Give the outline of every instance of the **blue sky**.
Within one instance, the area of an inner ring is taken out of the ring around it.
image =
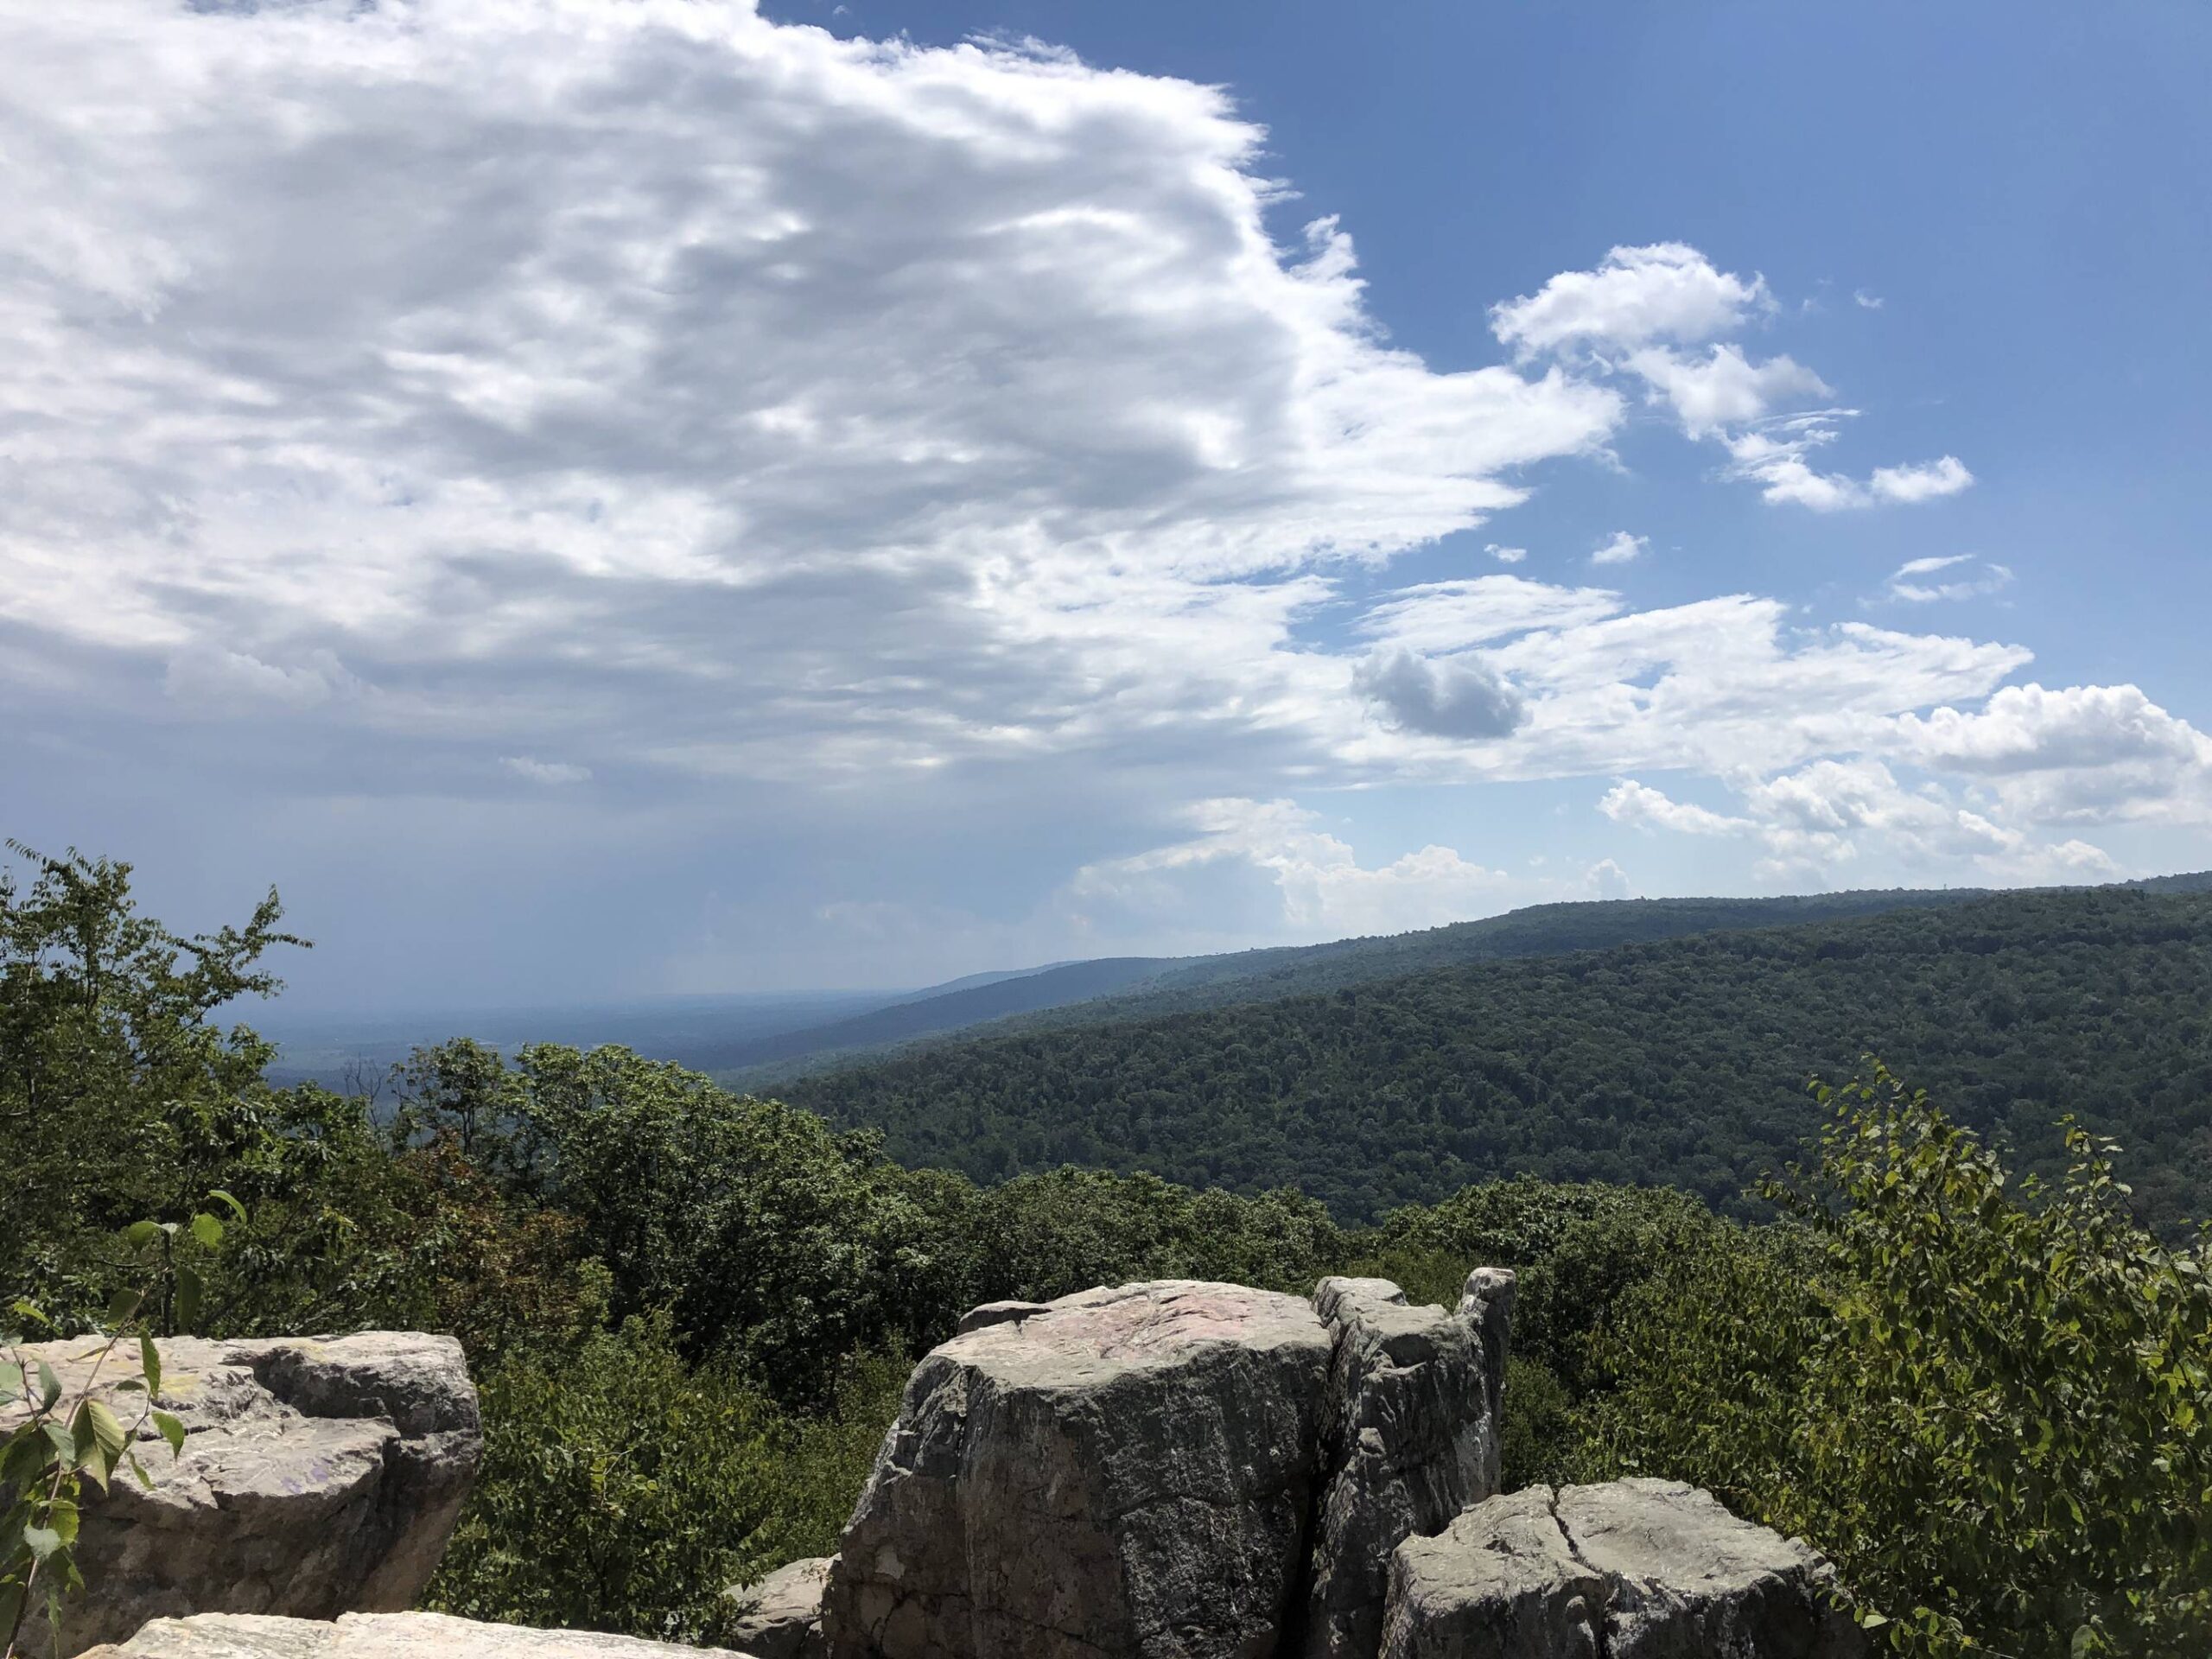
[[[2212,865],[2207,493],[2212,18],[2200,5],[1512,6],[741,4],[513,0],[230,10],[0,1],[0,143],[16,157],[0,302],[16,351],[0,370],[0,816],[10,835],[132,858],[151,900],[187,925],[231,918],[273,880],[318,948],[290,976],[302,1004],[361,1008],[922,981],[1075,955],[1217,949],[1417,926],[1557,898],[2100,879]]]

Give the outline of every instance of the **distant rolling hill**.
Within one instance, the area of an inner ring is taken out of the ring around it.
[[[681,1058],[686,1065],[719,1074],[845,1052],[885,1046],[1022,1014],[1103,997],[1131,984],[1152,979],[1177,963],[1173,958],[1105,958],[1061,964],[1031,973],[988,977],[988,982],[924,996],[810,1027],[694,1049]]]
[[[1980,889],[1897,889],[1782,897],[1607,900],[1544,905],[1490,918],[1403,933],[1190,958],[1121,958],[1075,963],[996,983],[982,996],[939,995],[814,1027],[687,1053],[683,1063],[708,1070],[734,1086],[768,1090],[827,1066],[859,1063],[922,1041],[1127,1019],[1331,990],[1428,969],[1555,954],[1727,929],[1777,926],[1966,902],[1986,894]]]
[[[1971,1123],[2015,1141],[2023,1162],[2049,1170],[2057,1154],[2053,1120],[2066,1111],[2124,1141],[2140,1206],[2162,1226],[2212,1206],[2212,883],[2202,877],[2139,888],[2033,890],[1555,954],[1564,931],[1502,932],[1545,950],[1262,1001],[1217,1002],[1135,1017],[990,1028],[906,1054],[800,1078],[781,1092],[842,1125],[880,1127],[900,1162],[950,1166],[987,1180],[1071,1161],[1245,1192],[1295,1185],[1352,1220],[1511,1173],[1675,1185],[1733,1205],[1750,1179],[1794,1157],[1821,1120],[1802,1088],[1809,1072],[1841,1076],[1872,1049]]]

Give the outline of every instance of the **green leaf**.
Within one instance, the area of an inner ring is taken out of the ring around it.
[[[149,1491],[153,1489],[154,1482],[133,1451],[125,1453],[130,1468],[143,1487]]]
[[[174,1456],[181,1456],[186,1436],[186,1429],[181,1420],[171,1414],[156,1409],[150,1413],[151,1419],[160,1434],[169,1446]]]
[[[137,1289],[125,1288],[118,1290],[110,1300],[107,1310],[107,1321],[113,1325],[120,1325],[136,1313],[144,1299],[144,1292]]]
[[[83,1409],[91,1424],[93,1435],[108,1466],[111,1468],[119,1459],[127,1443],[128,1436],[123,1426],[111,1409],[104,1402],[98,1400],[86,1401]]]
[[[59,1532],[53,1528],[25,1527],[23,1533],[24,1542],[35,1560],[43,1562],[62,1546],[62,1540]]]
[[[140,1340],[140,1354],[142,1369],[149,1397],[159,1394],[162,1376],[161,1357],[156,1344],[151,1334],[142,1334]]]
[[[219,1248],[225,1231],[221,1220],[211,1214],[204,1211],[195,1213],[192,1218],[191,1229],[194,1237],[205,1248],[212,1251]]]
[[[25,1378],[22,1367],[12,1362],[0,1362],[0,1398],[11,1398],[22,1395]]]
[[[123,1236],[127,1244],[135,1249],[143,1249],[155,1242],[161,1236],[162,1229],[155,1222],[148,1218],[133,1224],[124,1230]]]
[[[61,1385],[48,1363],[41,1358],[35,1363],[41,1383],[41,1409],[51,1410],[60,1399],[62,1392]]]
[[[54,1454],[68,1465],[73,1465],[78,1455],[75,1439],[68,1428],[58,1421],[49,1418],[41,1424],[42,1433],[54,1449]]]
[[[248,1220],[247,1211],[228,1191],[218,1188],[211,1190],[208,1197],[220,1201],[229,1207],[238,1223],[244,1225]]]
[[[188,1330],[196,1323],[205,1289],[204,1281],[190,1268],[180,1267],[176,1274],[176,1321],[179,1330]]]

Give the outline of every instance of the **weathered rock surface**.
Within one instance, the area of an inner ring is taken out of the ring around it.
[[[1605,1484],[1562,1488],[1555,1512],[1573,1548],[1607,1582],[1605,1652],[1609,1659],[1669,1659],[1676,1655],[1718,1653],[1761,1659],[1822,1659],[1860,1651],[1862,1640],[1854,1622],[1833,1605],[1828,1593],[1834,1577],[1825,1560],[1805,1545],[1736,1516],[1707,1492],[1679,1483],[1634,1478]]]
[[[1516,1273],[1507,1268],[1484,1266],[1471,1269],[1465,1281],[1458,1314],[1473,1324],[1481,1334],[1486,1357],[1485,1384],[1490,1417],[1494,1425],[1502,1424],[1507,1363],[1510,1352],[1510,1329],[1517,1282]],[[1492,1465],[1491,1491],[1495,1491],[1499,1483],[1497,1467]],[[1495,1444],[1502,1444],[1502,1437],[1494,1435]]]
[[[691,1656],[747,1659],[731,1650],[679,1646],[615,1635],[493,1624],[425,1613],[347,1614],[333,1622],[253,1615],[207,1614],[153,1621],[125,1643],[96,1649],[84,1659],[688,1659]]]
[[[72,1602],[60,1653],[129,1637],[151,1618],[199,1612],[286,1614],[309,1618],[410,1607],[435,1569],[482,1449],[476,1398],[458,1344],[449,1338],[404,1333],[366,1333],[339,1338],[219,1341],[181,1338],[159,1342],[163,1376],[157,1403],[182,1420],[188,1436],[175,1459],[148,1425],[136,1450],[153,1487],[122,1476],[104,1496],[88,1486],[77,1554],[87,1591]],[[73,1397],[101,1344],[79,1340],[26,1345],[25,1357],[46,1359]],[[99,1380],[125,1423],[137,1414],[139,1399],[105,1389],[128,1371],[111,1359]]]
[[[822,1607],[831,1559],[811,1558],[793,1561],[751,1585],[731,1592],[732,1595],[752,1605],[753,1609],[731,1626],[731,1637],[756,1659],[819,1659],[825,1650],[821,1629]]]
[[[1733,1516],[1707,1493],[1675,1482],[1633,1479],[1557,1491],[1537,1487],[1477,1505],[1434,1538],[1406,1540],[1393,1554],[1382,1653],[1389,1659],[1692,1659],[1715,1654],[1735,1659],[1849,1659],[1865,1650],[1859,1629],[1830,1599],[1831,1574],[1824,1560],[1802,1544]]]
[[[1439,1533],[1468,1506],[1495,1493],[1499,1484],[1498,1402],[1502,1398],[1506,1315],[1501,1313],[1486,1341],[1482,1308],[1466,1315],[1409,1305],[1399,1286],[1381,1279],[1327,1278],[1318,1285],[1313,1303],[1334,1341],[1323,1440],[1327,1481],[1314,1542],[1304,1648],[1312,1659],[1374,1659],[1380,1647],[1391,1553],[1403,1539]]]
[[[1605,1585],[1597,1572],[1575,1554],[1554,1512],[1554,1493],[1538,1486],[1489,1500],[1461,1516],[1437,1536],[1408,1538],[1391,1557],[1382,1652],[1398,1659],[1597,1659]]]
[[[1294,1610],[1318,1484],[1319,1421],[1332,1344],[1306,1302],[1243,1287],[1170,1281],[1086,1292],[969,1330],[931,1353],[918,1368],[828,1577],[822,1628],[833,1659],[1099,1659],[1099,1656],[1261,1656],[1274,1652]]]

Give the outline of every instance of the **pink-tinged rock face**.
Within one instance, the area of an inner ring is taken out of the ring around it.
[[[1324,1328],[1308,1304],[1300,1299],[1239,1286],[1201,1281],[1167,1281],[1084,1292],[964,1333],[939,1351],[963,1363],[1039,1382],[1053,1376],[1094,1378],[1101,1373],[1180,1364],[1198,1348],[1221,1344],[1270,1348],[1325,1341]]]
[[[1319,1468],[1320,1417],[1332,1341],[1304,1300],[1225,1284],[1158,1281],[1083,1293],[1042,1306],[1001,1303],[976,1312],[969,1330],[923,1360],[829,1575],[821,1628],[832,1659],[1235,1659],[1275,1652],[1292,1615]]]

